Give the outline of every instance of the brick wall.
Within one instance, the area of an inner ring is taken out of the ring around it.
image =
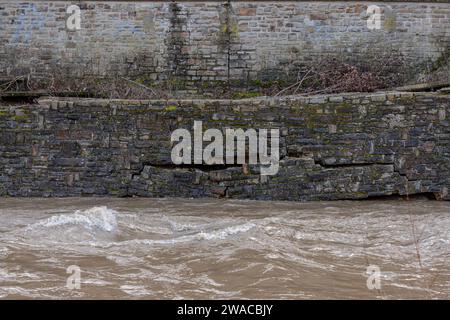
[[[144,76],[151,80],[177,79],[183,81],[222,81],[230,79],[271,79],[289,74],[297,63],[313,61],[321,56],[328,55],[350,58],[361,63],[370,64],[375,60],[388,62],[399,57],[402,65],[408,67],[401,72],[415,71],[425,63],[448,56],[450,44],[450,3],[390,2],[376,2],[383,10],[381,30],[368,30],[367,25],[366,2],[315,1],[231,2],[180,2],[176,3],[143,1],[32,1],[0,0],[0,73],[4,76],[14,76],[32,74],[45,77],[52,73],[70,76],[109,76],[113,75]],[[66,27],[66,8],[71,4],[79,4],[82,10],[82,30],[69,32]]]

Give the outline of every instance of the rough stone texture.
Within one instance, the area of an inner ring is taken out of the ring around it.
[[[77,1],[30,1],[0,0],[0,73],[4,76],[18,76],[30,74],[45,77],[52,74],[69,76],[109,76],[113,75],[142,76],[149,80],[170,80],[187,82],[269,79],[290,73],[295,63],[313,61],[320,56],[350,57],[362,63],[369,64],[375,61],[387,62],[391,59],[399,59],[404,71],[414,72],[428,62],[448,57],[450,45],[450,7],[448,3],[392,2],[375,2],[383,8],[382,30],[368,30],[367,25],[367,2],[315,1],[231,2],[213,2],[89,1],[79,1],[82,12],[82,31],[70,31],[66,29],[66,8]]]
[[[396,194],[434,193],[439,199],[449,199],[450,177],[450,98],[449,94],[387,92],[367,95],[353,94],[335,96],[293,97],[235,100],[132,101],[61,98],[41,98],[38,104],[0,106],[0,196],[85,196],[89,195],[136,196],[224,197],[254,199],[299,200],[355,199]],[[181,127],[191,130],[194,120],[203,120],[205,130],[209,128],[280,128],[281,165],[277,176],[260,177],[257,166],[250,166],[249,171],[241,166],[174,166],[170,160],[171,147],[170,136],[172,131]]]

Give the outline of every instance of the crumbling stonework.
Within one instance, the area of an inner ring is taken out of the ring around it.
[[[269,98],[234,100],[193,100],[159,101],[107,100],[65,98],[41,98],[39,103],[0,107],[0,196],[72,196],[219,197],[276,200],[309,200],[356,199],[397,194],[410,195],[421,193],[434,194],[437,198],[450,200],[449,190],[450,186],[450,98],[449,94],[388,92],[371,94],[351,94],[327,96]],[[172,164],[170,136],[174,129],[183,128],[191,130],[194,120],[202,120],[205,128],[279,128],[281,136],[280,147],[281,160],[279,172],[274,176],[259,176],[258,166],[243,167],[235,165],[211,166],[202,165],[176,166]]]
[[[374,64],[395,67],[407,76],[423,69],[425,64],[448,58],[450,45],[450,6],[445,1],[419,2],[376,2],[383,10],[381,30],[370,30],[367,26],[367,2],[347,1],[279,1],[267,2],[241,1],[237,2],[217,1],[208,2],[132,1],[121,2],[111,1],[32,1],[0,0],[0,74],[8,77],[32,75],[43,77],[54,75],[70,77],[103,76],[119,76],[140,77],[148,81],[171,81],[178,84],[205,82],[271,80],[288,76],[297,65],[317,60],[325,56],[332,56],[351,59],[360,64],[370,66]],[[81,31],[66,30],[66,7],[79,3],[82,13]]]

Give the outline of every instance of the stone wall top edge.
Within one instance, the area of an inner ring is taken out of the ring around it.
[[[439,93],[435,92],[411,92],[389,91],[382,91],[384,92],[364,93],[334,94],[306,96],[261,97],[244,99],[171,99],[167,100],[157,99],[138,100],[126,99],[109,99],[89,98],[67,97],[43,97],[37,100],[39,105],[48,105],[54,102],[80,102],[83,104],[94,105],[98,104],[103,105],[150,105],[173,106],[189,104],[198,105],[196,104],[215,103],[221,105],[231,105],[251,103],[256,104],[283,102],[300,102],[310,104],[321,104],[345,101],[351,101],[355,99],[366,99],[373,102],[380,101],[384,101],[393,98],[404,98],[408,99],[416,97],[430,97],[450,99],[450,94]]]

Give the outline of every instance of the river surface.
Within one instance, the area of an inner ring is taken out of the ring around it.
[[[0,199],[0,299],[27,298],[124,299],[323,299],[351,298],[368,299],[450,299],[450,203],[431,201],[354,201],[306,203],[217,200],[156,199],[125,199],[72,198],[68,199]]]

